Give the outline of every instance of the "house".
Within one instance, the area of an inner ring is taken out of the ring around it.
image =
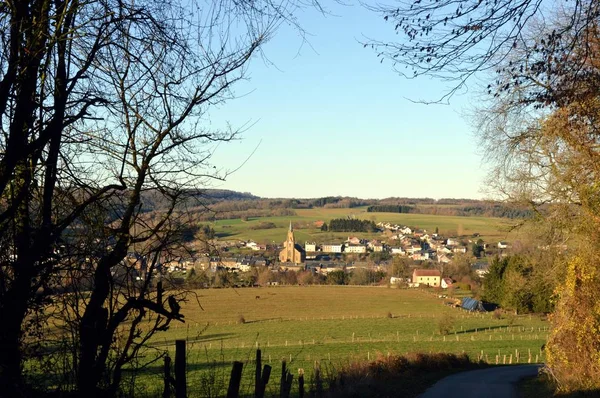
[[[344,245],[342,244],[323,244],[322,247],[322,251],[326,253],[342,253]]]
[[[248,242],[247,242],[245,246],[248,248],[250,248],[254,250],[259,250],[255,248],[259,245],[255,242],[251,241]]]
[[[459,246],[460,244],[460,242],[458,238],[448,238],[446,244],[448,246]]]
[[[453,252],[452,247],[448,246],[443,246],[436,251],[440,252],[438,253],[449,254]]]
[[[406,279],[407,278],[397,277],[391,277],[390,280],[390,284],[393,285],[403,284],[407,282]]]
[[[441,283],[441,288],[446,289],[450,287],[452,287],[453,283],[452,279],[450,278],[442,278]]]
[[[357,245],[361,243],[361,240],[357,237],[348,237],[347,242],[350,244]]]
[[[446,254],[442,254],[438,256],[437,259],[439,263],[443,263],[446,264],[451,262],[452,261]]]
[[[452,250],[453,253],[467,253],[467,248],[464,246],[457,246],[459,247],[454,247]]]
[[[412,234],[412,229],[408,227],[404,227],[400,229],[400,232],[403,232],[401,233],[407,235]]]
[[[499,241],[501,242],[498,242],[498,249],[507,249],[508,247],[508,246],[507,242],[503,241]]]
[[[366,253],[366,246],[359,244],[349,244],[344,246],[344,252],[349,253]]]
[[[483,278],[489,271],[489,264],[484,262],[478,262],[474,264],[471,267],[475,272],[478,276]]]
[[[392,247],[391,249],[391,253],[394,254],[402,255],[406,255],[406,251],[401,247]]]
[[[375,252],[382,252],[384,248],[382,243],[377,240],[373,240],[368,243],[369,248]]]
[[[414,269],[412,277],[412,283],[414,284],[416,283],[435,287],[439,287],[441,283],[441,274],[439,270],[431,269]]]
[[[305,245],[305,252],[315,252],[317,251],[317,247],[316,243],[312,242],[313,243],[306,242]]]
[[[315,228],[321,228],[324,224],[325,222],[322,220],[317,220],[319,221],[315,221],[313,224]]]
[[[411,255],[419,253],[422,249],[421,245],[415,244],[412,245],[406,249],[406,252]]]

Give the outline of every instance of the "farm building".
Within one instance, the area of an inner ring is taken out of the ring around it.
[[[439,270],[429,269],[416,269],[413,271],[412,282],[413,284],[426,285],[428,286],[439,287],[441,282],[441,274]]]
[[[479,311],[483,312],[486,311],[481,301],[468,297],[464,297],[461,304],[461,307],[469,311]]]

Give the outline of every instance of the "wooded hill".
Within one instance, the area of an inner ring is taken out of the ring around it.
[[[197,219],[204,220],[230,219],[248,217],[287,216],[295,216],[295,209],[326,208],[352,208],[368,206],[367,212],[380,212],[426,214],[452,216],[468,216],[512,218],[529,218],[533,216],[533,212],[527,207],[491,201],[467,199],[443,199],[394,197],[382,199],[366,199],[339,196],[335,197],[307,198],[263,198],[247,193],[225,190],[217,190],[208,189],[188,192],[186,200],[182,202],[181,210],[194,213]],[[159,196],[147,191],[144,195],[143,208],[146,212],[159,211],[167,204],[161,204]]]

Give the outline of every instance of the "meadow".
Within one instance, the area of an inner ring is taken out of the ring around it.
[[[347,238],[350,233],[338,232],[323,232],[313,224],[317,221],[329,222],[333,218],[355,217],[359,219],[396,223],[424,229],[431,233],[438,229],[440,234],[447,236],[469,236],[477,232],[486,241],[494,241],[507,239],[509,232],[515,221],[501,218],[447,216],[424,214],[385,213],[367,212],[365,207],[336,209],[325,208],[303,209],[295,209],[296,216],[249,218],[247,222],[240,219],[218,220],[211,224],[217,236],[223,240],[247,240],[251,239],[260,243],[279,243],[284,240],[290,222],[294,223],[296,240],[300,242],[315,242],[319,243]],[[272,222],[277,228],[265,229],[251,229],[262,222]],[[381,233],[355,233],[362,237],[370,239],[381,238]]]
[[[175,339],[186,339],[188,343],[188,380],[191,396],[217,396],[224,393],[232,360],[244,361],[244,388],[250,390],[253,374],[253,360],[257,346],[262,349],[264,362],[273,366],[273,383],[268,386],[268,391],[276,392],[281,370],[281,360],[285,359],[295,375],[303,367],[309,380],[316,361],[322,368],[331,370],[355,361],[368,361],[383,356],[413,352],[437,352],[466,353],[472,358],[486,360],[490,363],[516,363],[519,355],[519,363],[541,361],[545,358],[541,349],[548,335],[548,323],[536,316],[506,316],[496,320],[491,313],[471,313],[447,306],[434,292],[381,287],[320,286],[291,286],[285,287],[230,289],[209,289],[196,291],[198,300],[191,300],[183,306],[186,323],[174,325],[169,331],[159,334],[151,343],[158,352],[169,352],[173,356]],[[144,376],[140,385],[144,393],[154,395],[161,382],[160,367],[156,366],[155,371]],[[441,334],[439,324],[450,319],[449,334]]]

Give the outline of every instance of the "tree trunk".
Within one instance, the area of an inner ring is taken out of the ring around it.
[[[25,276],[20,276],[15,279],[14,283],[3,296],[3,302],[0,306],[0,318],[2,325],[0,329],[0,395],[11,397],[16,397],[25,396],[24,390],[23,392],[21,342],[22,334],[21,327],[25,318],[28,299],[29,287]]]

